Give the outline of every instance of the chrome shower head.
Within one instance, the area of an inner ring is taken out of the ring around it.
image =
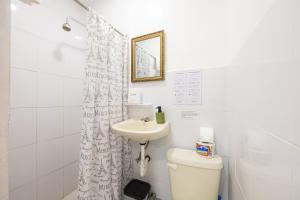
[[[68,32],[72,31],[71,30],[71,26],[68,21],[67,19],[66,23],[64,23],[62,27],[63,29],[64,30]]]
[[[85,26],[85,24],[84,24],[78,20],[70,16],[69,15],[66,19],[66,21],[63,25],[62,27],[64,31],[70,32],[72,29],[71,24],[68,22],[71,21],[75,22],[83,26],[84,28]]]

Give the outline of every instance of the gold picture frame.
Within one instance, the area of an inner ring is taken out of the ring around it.
[[[131,43],[131,82],[138,82],[153,81],[164,80],[164,30],[160,31],[132,38]],[[154,38],[158,38],[160,39],[159,44],[159,62],[158,60],[159,66],[160,67],[156,66],[158,58],[149,54],[149,58],[151,55],[152,57],[155,62],[156,75],[152,76],[142,76],[138,75],[138,70],[142,67],[138,66],[137,59],[137,47],[140,48],[137,44]],[[159,69],[159,72],[156,71]]]

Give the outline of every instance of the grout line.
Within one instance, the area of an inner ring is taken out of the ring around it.
[[[63,149],[62,150],[63,157],[62,164],[64,168],[65,162],[65,106],[63,109],[62,128],[63,138],[62,145]],[[63,105],[65,105],[65,79],[63,79],[62,84],[62,92],[63,90],[62,99]],[[65,176],[64,170],[62,170],[63,183],[62,186],[62,197],[64,197],[65,191],[65,186],[64,182]]]
[[[19,67],[11,66],[11,69],[26,71],[28,72],[39,73],[47,75],[56,76],[62,78],[72,79],[79,80],[83,81],[84,79],[79,77],[71,76],[63,75],[49,72],[45,72],[37,70],[24,68],[23,67]]]
[[[239,190],[241,193],[244,199],[244,200],[248,200],[244,191],[239,181],[237,174],[237,163],[235,159],[234,163],[235,161],[235,167],[234,171],[235,175],[234,173],[234,179],[239,189]]]
[[[25,186],[30,184],[34,184],[35,183],[36,185],[36,179],[32,179],[34,180],[31,180],[23,184],[12,189],[9,189],[9,192],[13,192],[19,189],[20,189]]]
[[[35,180],[36,178],[35,183],[36,181],[35,186],[36,199],[38,199],[38,187],[39,189],[38,182],[38,110],[39,109],[35,108],[36,112],[35,110],[36,114],[36,138],[35,142],[36,140],[35,146],[36,154],[35,152],[36,156],[35,154],[36,158],[35,162],[36,164],[35,175],[36,177],[35,176]]]
[[[36,117],[35,121],[36,125],[35,129],[36,133],[35,148],[35,183],[35,194],[37,200],[38,198],[38,191],[39,187],[38,178],[38,146],[38,115],[38,111],[37,107],[35,107]],[[39,82],[38,73],[36,73],[36,82],[35,101],[35,105],[38,105],[38,92]],[[36,65],[38,61],[38,58],[36,58]]]
[[[12,110],[21,109],[29,109],[29,108],[33,109],[37,108],[35,109],[46,108],[75,108],[82,107],[82,105],[71,105],[67,106],[39,106],[41,107],[30,106],[26,107],[28,106],[18,107],[13,107],[9,108]]]
[[[281,142],[286,144],[287,145],[292,147],[300,151],[300,146],[296,144],[284,139],[281,137],[270,132],[267,132],[265,133],[272,137]]]
[[[35,107],[27,106],[29,107],[23,106],[25,107],[11,107],[10,109],[14,110],[21,109],[36,109],[51,108],[63,108],[63,106],[51,106],[39,107]]]
[[[37,34],[33,32],[27,30],[21,27],[14,25],[11,26],[12,29],[16,29],[16,30],[30,35],[37,38],[36,40],[43,40],[49,43],[64,43],[66,42],[65,39],[52,40],[47,37],[43,36],[44,35]],[[86,49],[80,45],[75,44],[78,42],[74,43],[70,42],[72,43],[68,43],[66,44],[74,45],[74,47],[76,47],[79,51],[84,52],[82,51],[86,51]],[[84,46],[87,46],[85,45],[81,44]],[[74,40],[69,40],[72,41]]]
[[[38,177],[38,180],[40,180],[48,176],[61,170],[63,171],[65,167],[68,167],[72,165],[77,163],[79,161],[77,160],[72,162],[71,162],[65,165],[63,165],[60,167],[49,172]]]
[[[63,135],[61,136],[59,136],[52,138],[44,140],[38,140],[36,144],[41,144],[51,142],[55,140],[58,140],[63,139]]]
[[[27,144],[18,146],[16,147],[12,147],[8,149],[8,151],[12,151],[23,148],[29,147],[37,144],[37,141],[36,141],[33,143]]]
[[[12,151],[28,147],[35,145],[41,144],[49,142],[56,140],[64,139],[66,137],[74,136],[78,134],[80,134],[80,132],[74,132],[76,133],[71,133],[69,134],[56,137],[44,140],[38,140],[36,137],[36,142],[32,143],[19,146],[7,149],[9,150],[7,151]],[[37,136],[37,131],[36,134]]]
[[[74,136],[75,135],[80,134],[80,132],[76,132],[72,133],[64,135],[64,137]]]
[[[34,69],[30,69],[23,67],[25,68],[20,67],[16,67],[11,65],[11,69],[18,70],[26,71],[29,72],[33,72],[37,73],[38,71]]]
[[[75,161],[69,163],[59,168],[53,170],[48,173],[45,174],[39,177],[36,177],[36,179],[34,179],[23,184],[10,190],[10,192],[12,192],[21,188],[29,184],[35,183],[36,185],[36,194],[37,196],[37,191],[38,191],[37,187],[38,183],[39,180],[44,178],[54,173],[64,169],[66,167],[68,167],[79,162],[79,160],[75,160]]]

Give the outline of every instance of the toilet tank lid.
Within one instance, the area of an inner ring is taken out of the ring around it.
[[[223,165],[221,157],[216,155],[212,158],[207,158],[199,155],[196,151],[183,149],[176,148],[172,148],[168,150],[167,154],[167,158],[169,162],[185,165],[193,167],[197,167],[201,168],[219,170],[223,168]]]

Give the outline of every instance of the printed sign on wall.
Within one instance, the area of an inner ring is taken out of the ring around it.
[[[174,104],[183,105],[189,105],[202,104],[202,71],[200,70],[189,70],[191,71],[187,71],[175,72],[174,78],[173,91]]]

